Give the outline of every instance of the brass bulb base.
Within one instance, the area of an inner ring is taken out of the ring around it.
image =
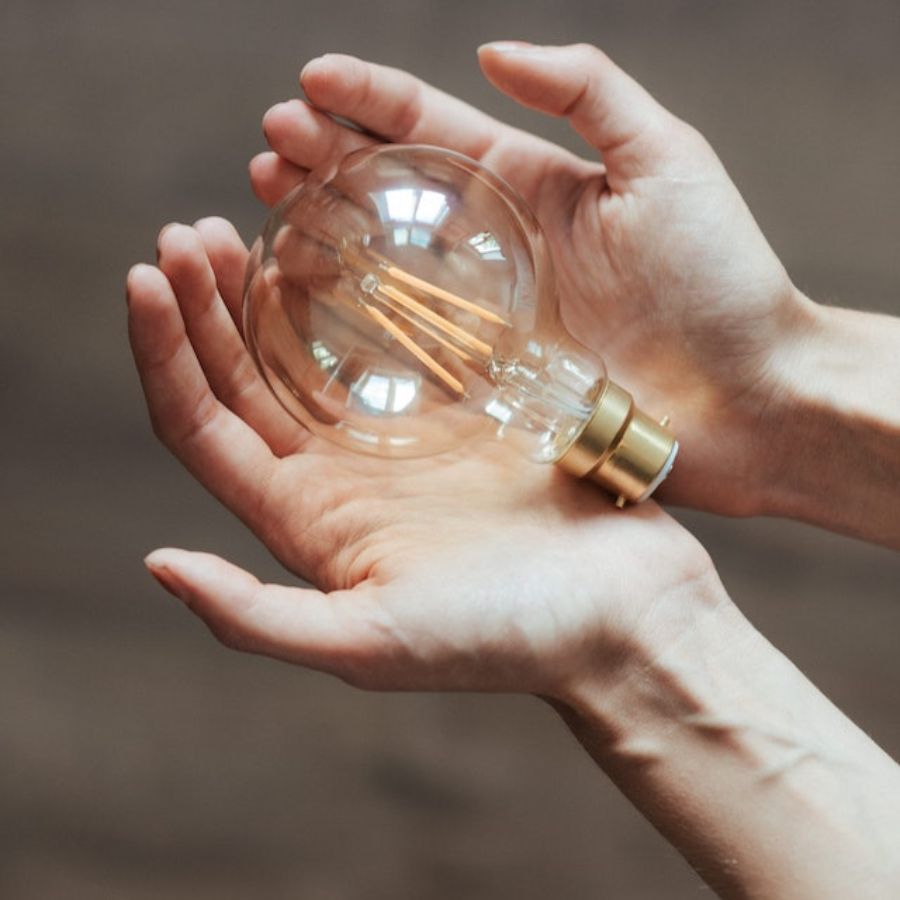
[[[667,419],[657,422],[637,408],[631,395],[612,381],[608,381],[584,427],[556,464],[576,477],[590,479],[617,497],[617,506],[624,506],[626,502],[637,503],[647,499],[665,478],[673,466],[678,450],[678,443],[673,433],[666,427]]]

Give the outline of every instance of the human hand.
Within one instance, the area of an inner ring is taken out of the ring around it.
[[[607,359],[612,377],[634,391],[639,405],[652,412],[669,414],[682,446],[677,466],[659,493],[663,499],[728,514],[760,513],[760,484],[770,473],[771,436],[760,420],[784,384],[782,373],[811,320],[813,305],[797,292],[716,156],[701,135],[662,108],[645,91],[592,46],[548,47],[506,43],[483,46],[478,57],[488,79],[518,102],[554,115],[566,115],[585,140],[602,154],[603,162],[588,162],[559,147],[501,123],[402,72],[333,53],[310,62],[300,75],[309,103],[295,99],[275,106],[264,117],[264,130],[274,152],[261,154],[251,162],[251,181],[260,198],[272,205],[311,170],[374,141],[437,144],[475,157],[511,183],[532,206],[549,239],[557,271],[563,316],[570,330]],[[342,126],[333,117],[349,119],[366,133]]]
[[[745,622],[725,595],[702,548],[652,502],[620,513],[597,491],[547,467],[529,465],[498,443],[399,464],[349,454],[310,436],[281,410],[252,365],[238,331],[246,251],[232,228],[219,219],[165,229],[159,241],[159,267],[137,266],[129,273],[129,321],[133,349],[156,432],[199,480],[245,521],[283,563],[319,589],[262,585],[251,575],[213,556],[169,549],[150,554],[148,567],[228,644],[337,674],[368,688],[518,690],[548,696],[605,770],[724,896],[769,896],[787,883],[806,895],[845,894],[865,881],[887,896],[897,880],[889,845],[871,836],[896,833],[896,767]],[[569,324],[576,333],[609,316],[595,343],[611,359],[614,375],[643,388],[640,400],[673,410],[686,451],[669,496],[726,511],[749,511],[740,482],[741,440],[778,382],[774,362],[790,349],[772,322],[799,329],[807,312],[702,140],[666,115],[615,69],[611,95],[635,115],[652,109],[658,123],[630,138],[603,115],[607,171],[493,122],[402,75],[338,59],[373,85],[354,118],[364,125],[368,114],[394,125],[383,136],[453,145],[506,174],[536,207],[554,243]],[[369,140],[309,108],[291,104],[266,118],[272,144],[297,141],[293,162],[267,154],[252,164],[255,187],[271,202],[315,164]],[[564,60],[533,89],[556,110],[569,104],[589,135],[591,89],[566,97],[551,84],[568,73]],[[712,167],[704,177],[676,153],[672,167],[636,174],[652,143],[689,146]],[[516,63],[482,56],[493,81],[513,73],[521,100],[530,97]],[[759,266],[731,259],[728,234],[753,249]],[[718,475],[731,479],[730,492],[707,483]],[[671,341],[683,341],[680,355],[664,358]],[[611,281],[593,297],[591,278]],[[692,263],[678,269],[678,255],[688,249]],[[668,220],[669,232],[656,230],[654,215]],[[701,254],[690,234],[710,240]],[[707,291],[716,273],[722,293]],[[556,231],[544,211],[556,210]],[[719,417],[714,428],[701,413]]]
[[[652,503],[621,513],[597,490],[552,469],[524,461],[501,444],[400,463],[354,455],[310,435],[278,405],[252,363],[239,332],[242,279],[248,253],[233,228],[221,219],[206,219],[192,228],[174,224],[160,234],[158,267],[134,266],[128,277],[129,334],[156,434],[203,484],[246,523],[284,565],[317,586],[316,590],[260,584],[254,577],[217,557],[177,550],[156,551],[147,560],[153,574],[200,616],[225,644],[335,673],[351,683],[371,688],[511,690],[562,698],[586,673],[615,672],[640,632],[659,632],[658,608],[671,620],[676,598],[712,598],[717,583],[706,553],[689,534]]]

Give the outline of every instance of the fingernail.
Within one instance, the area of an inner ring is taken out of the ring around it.
[[[149,554],[144,560],[144,564],[152,576],[169,592],[184,602],[187,602],[187,593],[177,574],[165,563],[163,551],[156,550]]]
[[[131,299],[131,293],[133,281],[137,277],[137,273],[141,265],[142,264],[135,264],[130,267],[126,275],[125,284],[125,296],[126,304],[130,305]]]
[[[126,285],[130,285],[130,284],[134,278],[139,277],[139,273],[146,268],[152,268],[145,263],[140,262],[131,266],[126,276]]]
[[[478,51],[489,49],[493,51],[506,54],[526,51],[540,48],[535,45],[528,42],[515,40],[503,40],[485,43],[478,47]]]
[[[302,82],[305,76],[314,65],[319,62],[323,58],[320,56],[312,59],[307,62],[302,68],[300,72],[299,79]]]
[[[161,229],[157,238],[156,251],[157,263],[160,261],[161,245],[166,234],[174,227],[177,227],[182,224],[178,222],[170,222]]]
[[[138,263],[131,266],[127,273],[125,281],[126,292],[126,302],[130,304],[132,286],[135,279],[139,277],[140,271],[145,268],[149,268],[145,263]]]
[[[262,121],[264,126],[265,126],[266,121],[275,111],[287,106],[287,101],[281,101],[274,104],[264,113]]]
[[[207,216],[204,216],[196,220],[191,227],[196,231],[204,231],[210,228],[215,228],[219,226],[222,221],[221,217],[214,215]]]

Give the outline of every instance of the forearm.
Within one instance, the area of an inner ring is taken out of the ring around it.
[[[762,425],[767,455],[758,470],[763,480],[759,487],[761,511],[765,514],[787,516],[900,549],[900,318],[820,306],[803,299],[810,313],[806,339],[796,341],[776,362],[783,388],[766,408]]]
[[[727,897],[828,898],[900,896],[900,768],[828,701],[802,674],[749,625],[728,599],[715,577],[664,599],[665,620],[650,622],[639,645],[629,648],[625,674],[588,677],[573,685],[557,708],[598,763],[714,889]]]

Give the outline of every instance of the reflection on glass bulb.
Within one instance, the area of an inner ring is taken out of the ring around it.
[[[467,157],[433,147],[388,145],[352,153],[329,171],[314,172],[276,207],[250,257],[244,307],[246,341],[261,372],[283,406],[312,432],[351,450],[392,458],[425,456],[450,450],[490,431],[537,462],[558,462],[574,475],[589,476],[624,500],[638,501],[649,495],[670,470],[678,446],[669,431],[634,408],[630,395],[608,379],[602,360],[575,341],[560,322],[551,262],[542,231],[522,199],[503,181]]]

